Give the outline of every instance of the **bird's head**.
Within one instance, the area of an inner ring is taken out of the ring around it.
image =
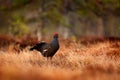
[[[54,34],[54,38],[58,38],[58,32],[55,32]]]

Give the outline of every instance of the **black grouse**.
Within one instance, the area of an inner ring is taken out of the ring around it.
[[[52,59],[52,58],[55,54],[59,48],[58,34],[57,32],[56,32],[53,37],[53,41],[50,43],[42,42],[38,43],[34,46],[31,48],[30,49],[31,51],[35,49],[36,50],[40,52],[41,52],[41,54],[45,57]]]

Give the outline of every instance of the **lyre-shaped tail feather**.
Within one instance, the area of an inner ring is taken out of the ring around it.
[[[36,50],[40,51],[41,53],[41,48],[48,43],[42,42],[37,44],[36,45],[29,49],[31,51],[35,49]]]
[[[33,46],[32,48],[28,49],[31,51],[35,49]]]

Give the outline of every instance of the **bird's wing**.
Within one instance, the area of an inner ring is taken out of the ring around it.
[[[38,43],[31,48],[30,49],[30,50],[34,50],[34,49],[39,51],[42,52],[42,50],[43,46],[47,44],[46,42],[41,42],[39,43]]]
[[[50,45],[51,44],[47,44],[43,46],[42,55],[46,56],[50,54],[52,49]]]
[[[41,42],[39,43],[38,43],[34,46],[43,46],[47,44],[46,42]]]

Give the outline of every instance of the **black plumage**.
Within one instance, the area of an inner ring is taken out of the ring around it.
[[[49,43],[43,42],[38,43],[34,46],[31,48],[30,49],[31,51],[35,49],[36,50],[40,52],[44,57],[51,58],[52,60],[52,58],[55,54],[59,48],[58,34],[59,33],[55,33],[53,39],[53,41]]]

